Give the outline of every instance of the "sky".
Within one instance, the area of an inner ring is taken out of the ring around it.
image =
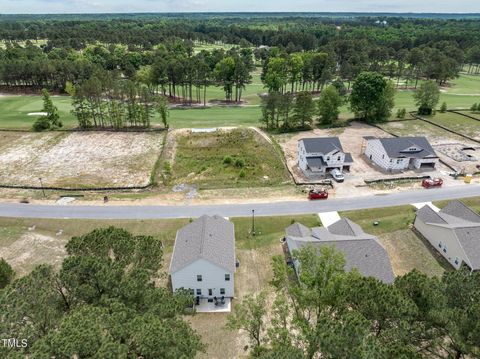
[[[419,12],[442,13],[480,13],[480,0],[334,0],[0,0],[0,13],[100,13],[113,12],[117,13],[140,12]]]

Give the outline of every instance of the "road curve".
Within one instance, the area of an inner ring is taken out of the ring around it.
[[[384,207],[431,201],[480,196],[480,184],[475,184],[447,187],[435,189],[406,191],[385,195],[367,196],[347,198],[336,198],[323,201],[295,201],[266,203],[234,204],[154,206],[134,205],[105,205],[101,206],[85,205],[46,205],[11,203],[0,203],[0,217],[35,218],[108,219],[150,219],[173,218],[192,218],[207,214],[211,215],[216,214],[231,217],[249,216],[254,208],[256,216],[305,214],[329,211],[341,211]]]

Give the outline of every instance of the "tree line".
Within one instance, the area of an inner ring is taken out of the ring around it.
[[[312,247],[308,246],[293,253],[295,259],[299,261],[299,271],[298,280],[293,268],[286,265],[284,256],[275,256],[272,261],[274,275],[271,283],[274,293],[268,296],[269,304],[267,304],[267,291],[245,297],[228,318],[228,327],[235,330],[241,330],[247,334],[250,340],[250,358],[287,358],[292,359],[335,358],[381,359],[414,358],[463,359],[479,357],[480,353],[480,273],[467,270],[445,272],[441,278],[427,276],[415,270],[397,278],[393,284],[386,284],[372,277],[363,277],[355,270],[346,273],[344,256],[332,247],[325,247],[318,251]]]
[[[182,318],[192,300],[185,292],[173,293],[167,288],[154,284],[158,280],[163,254],[162,245],[159,240],[146,236],[135,236],[122,229],[110,227],[96,230],[84,235],[70,239],[66,246],[67,255],[58,271],[49,265],[38,265],[30,274],[12,281],[13,271],[4,260],[0,260],[0,332],[3,338],[19,338],[19,347],[9,348],[7,344],[0,347],[1,356],[5,358],[74,358],[143,358],[147,359],[166,358],[192,358],[205,348],[198,334]],[[25,340],[27,345],[22,347],[21,340]]]

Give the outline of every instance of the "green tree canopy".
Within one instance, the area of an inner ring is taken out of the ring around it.
[[[415,92],[413,96],[414,96],[416,106],[418,106],[418,113],[421,115],[431,115],[433,111],[437,105],[439,101],[440,95],[440,91],[439,87],[436,82],[432,81],[424,81],[418,88]]]
[[[373,72],[364,72],[357,77],[353,85],[350,97],[350,102],[351,108],[357,118],[371,123],[387,121],[391,115],[391,111],[394,106],[394,89],[392,83],[384,78],[381,74]]]

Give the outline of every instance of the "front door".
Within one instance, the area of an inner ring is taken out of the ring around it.
[[[208,295],[211,296],[213,295],[213,290],[212,289],[208,289]]]

